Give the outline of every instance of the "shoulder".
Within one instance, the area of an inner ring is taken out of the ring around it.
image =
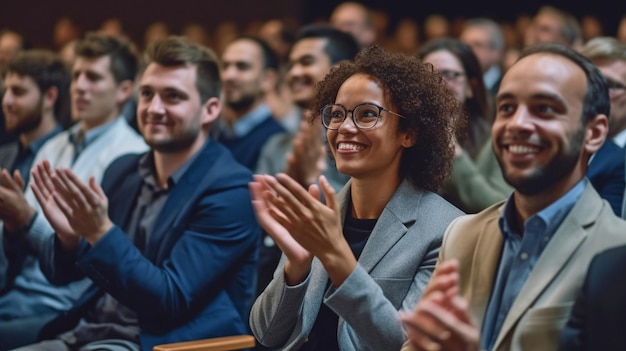
[[[125,154],[119,157],[112,161],[105,171],[102,180],[102,186],[105,187],[109,184],[115,184],[130,174],[137,172],[139,160],[145,153],[133,153],[129,154]]]
[[[220,143],[210,138],[205,145],[199,152],[196,158],[190,166],[189,172],[191,176],[195,178],[195,175],[201,176],[204,184],[213,184],[220,187],[245,186],[247,190],[248,183],[252,180],[252,172],[247,168],[239,163],[228,149]]]
[[[448,227],[446,235],[449,238],[463,236],[466,240],[470,238],[477,238],[479,234],[489,226],[495,226],[497,229],[497,224],[505,201],[503,200],[475,214],[470,214],[458,217],[453,220]],[[455,240],[446,240],[449,242]]]
[[[623,272],[626,268],[626,245],[614,247],[601,252],[594,257],[591,264],[602,269],[609,267],[613,267]]]

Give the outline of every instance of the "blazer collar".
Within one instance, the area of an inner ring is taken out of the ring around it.
[[[369,273],[383,257],[406,233],[409,226],[415,221],[416,213],[419,209],[419,205],[423,196],[423,192],[416,190],[407,180],[403,180],[398,187],[378,219],[376,224],[367,242],[359,259],[361,266]],[[341,211],[341,219],[343,224],[351,198],[351,179],[339,194],[339,203]]]
[[[207,184],[214,175],[211,168],[218,164],[217,159],[219,156],[219,145],[210,138],[189,166],[176,185],[169,194],[167,199],[161,211],[153,232],[150,236],[146,248],[146,257],[156,257],[158,254],[157,250],[162,247],[161,243],[164,235],[177,226],[176,220],[189,211],[190,206],[195,206],[196,198],[202,195],[202,191],[198,188],[199,184]]]

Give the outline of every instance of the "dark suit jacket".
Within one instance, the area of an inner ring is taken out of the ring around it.
[[[559,349],[564,351],[577,350],[626,350],[626,282],[623,275],[626,270],[626,245],[607,250],[597,255],[591,262],[582,288],[574,306],[569,320],[562,334]]]
[[[237,163],[226,149],[210,139],[172,190],[150,235],[143,255],[122,230],[129,220],[141,187],[142,180],[138,172],[139,155],[124,156],[113,163],[104,175],[103,186],[108,196],[110,217],[116,225],[92,247],[84,242],[78,250],[70,255],[63,253],[58,241],[52,239],[57,246],[50,248],[42,259],[42,269],[53,283],[62,283],[87,275],[103,290],[137,313],[141,330],[141,349],[150,350],[157,344],[220,336],[248,333],[248,314],[255,295],[256,266],[260,241],[260,228],[255,220],[247,184],[252,180],[250,171]],[[93,305],[96,300],[86,293],[83,304]]]
[[[626,185],[625,168],[625,150],[617,145],[613,141],[607,140],[594,156],[589,165],[586,174],[587,177],[601,197],[609,202],[613,210],[617,216],[621,216],[624,191]]]

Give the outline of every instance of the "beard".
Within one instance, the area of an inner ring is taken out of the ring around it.
[[[245,95],[240,98],[241,99],[235,100],[227,100],[226,103],[228,107],[235,111],[245,111],[249,109],[255,102],[256,101],[256,97],[251,95]]]
[[[42,120],[42,116],[41,111],[42,111],[43,99],[40,99],[38,103],[32,108],[25,111],[18,119],[15,123],[11,123],[5,116],[5,128],[7,132],[16,134],[17,135],[24,133],[27,133],[35,129],[40,125]]]
[[[200,131],[199,129],[189,129],[183,134],[179,135],[174,138],[167,140],[149,140],[145,139],[146,144],[150,146],[154,150],[158,152],[165,153],[176,153],[187,149],[196,142]]]
[[[541,168],[536,169],[532,174],[522,179],[513,179],[508,177],[504,169],[503,163],[499,157],[498,162],[505,180],[509,184],[522,194],[529,196],[538,194],[552,187],[571,173],[578,163],[581,156],[581,151],[585,133],[585,128],[581,126],[569,139],[569,149],[564,151],[553,157],[549,164]]]

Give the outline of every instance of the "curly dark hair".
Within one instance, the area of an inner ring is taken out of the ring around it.
[[[314,109],[318,112],[324,105],[335,102],[338,90],[345,80],[354,75],[361,73],[373,77],[382,87],[385,97],[392,103],[394,111],[406,117],[399,120],[399,129],[403,131],[413,131],[416,136],[416,144],[403,151],[400,167],[400,175],[402,179],[407,179],[417,188],[436,192],[445,178],[449,175],[454,154],[453,135],[466,118],[464,109],[447,86],[441,75],[433,70],[432,66],[421,62],[417,57],[383,50],[376,45],[372,45],[359,53],[353,62],[343,62],[333,68],[319,84]],[[453,118],[449,116],[463,116],[463,118]],[[319,118],[318,114],[312,118]]]

